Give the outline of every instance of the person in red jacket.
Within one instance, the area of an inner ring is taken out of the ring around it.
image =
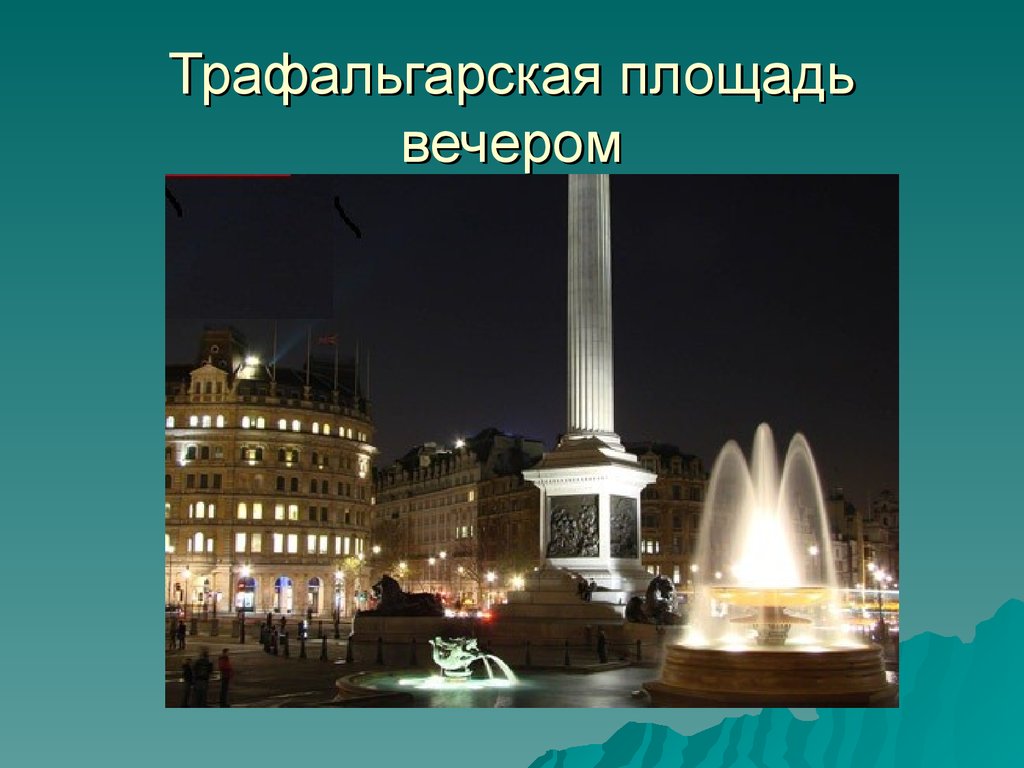
[[[218,669],[220,673],[220,707],[229,707],[228,696],[229,683],[233,675],[233,668],[228,654],[228,650],[226,647],[218,658]]]

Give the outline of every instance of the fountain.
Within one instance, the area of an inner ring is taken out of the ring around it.
[[[896,688],[887,683],[880,647],[856,641],[843,631],[828,521],[813,456],[804,436],[794,435],[779,474],[771,429],[764,423],[757,428],[749,466],[734,440],[724,446],[712,470],[694,566],[694,597],[681,642],[667,646],[660,680],[644,684],[656,706],[873,706],[894,704]]]

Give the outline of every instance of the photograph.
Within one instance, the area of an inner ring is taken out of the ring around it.
[[[165,707],[626,708],[899,707],[900,175],[893,174],[549,175],[168,175],[165,179]]]

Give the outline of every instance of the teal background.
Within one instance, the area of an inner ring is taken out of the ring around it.
[[[45,12],[8,8],[2,32],[7,68],[2,105],[3,162],[0,294],[5,359],[2,458],[7,499],[1,563],[8,592],[6,650],[0,661],[8,712],[3,729],[13,763],[59,764],[97,753],[110,764],[181,765],[199,759],[338,759],[344,762],[524,766],[547,749],[602,741],[628,718],[617,711],[233,711],[224,713],[163,710],[161,623],[152,610],[162,601],[160,456],[163,372],[163,175],[168,172],[517,173],[518,165],[403,166],[402,130],[622,131],[623,163],[612,170],[633,173],[876,172],[901,174],[900,375],[903,638],[928,631],[972,639],[975,627],[1022,590],[1018,488],[1021,423],[1021,170],[1020,10],[1004,3],[823,5],[591,4],[390,4],[377,12],[346,4],[47,5]],[[479,97],[462,109],[450,97],[301,97],[287,110],[273,97],[219,99],[211,110],[180,94],[180,66],[166,57],[171,50],[203,50],[212,61],[272,63],[286,49],[298,62],[385,62],[396,72],[412,61],[602,62],[605,92],[599,97]],[[718,96],[620,96],[619,66],[624,62],[835,62],[857,79],[857,94],[820,103]],[[650,711],[650,719],[689,734],[721,720],[714,711]],[[409,738],[387,737],[384,723],[398,723]]]

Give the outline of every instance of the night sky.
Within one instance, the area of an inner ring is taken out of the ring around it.
[[[342,355],[370,351],[370,389],[381,465],[425,441],[449,442],[489,426],[543,440],[551,448],[566,425],[566,182],[564,176],[410,176],[406,175],[243,179],[169,178],[167,184],[167,362],[193,362],[202,326],[232,323],[269,359],[274,318],[278,319],[280,364],[302,366],[307,334],[339,333]],[[736,438],[748,454],[757,424],[771,424],[781,454],[794,430],[810,440],[825,487],[840,485],[858,506],[885,487],[898,492],[899,279],[898,176],[615,176],[611,177],[616,430],[626,440],[667,441],[701,457],[709,470],[723,442]],[[335,209],[335,195],[351,225]]]

